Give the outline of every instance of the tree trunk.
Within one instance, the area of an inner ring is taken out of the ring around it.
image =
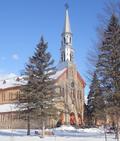
[[[94,123],[96,127],[97,125],[97,118],[95,118],[95,123]]]
[[[119,141],[119,116],[120,115],[116,114],[116,131],[115,135],[116,133],[115,137],[117,140],[118,141]]]
[[[30,117],[28,112],[27,119],[27,135],[30,135]]]
[[[42,124],[42,136],[44,139],[45,133],[45,123],[43,119]]]
[[[107,136],[106,127],[107,119],[106,114],[106,110],[105,112],[105,117],[104,121],[105,119],[104,126],[104,131],[105,137],[105,141],[107,141]]]
[[[105,141],[107,141],[107,137],[106,130],[106,123],[104,126],[104,131],[105,137]]]

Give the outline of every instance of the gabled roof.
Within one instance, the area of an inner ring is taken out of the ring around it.
[[[58,80],[68,69],[67,68],[63,68],[63,69],[57,71],[56,73],[52,78],[56,80]],[[86,84],[84,80],[79,73],[80,72],[77,72],[77,76],[80,80],[82,83],[82,84],[84,88]]]
[[[83,85],[84,88],[86,84],[84,80],[79,73],[78,71],[77,74],[78,77],[81,81]]]
[[[63,68],[65,69],[57,70],[56,73],[51,77],[56,80],[57,79],[62,75],[64,74],[65,71],[66,73],[67,68]]]
[[[18,86],[24,85],[28,82],[24,79],[24,76],[18,76],[12,73],[6,75],[0,76],[0,89],[5,89]]]

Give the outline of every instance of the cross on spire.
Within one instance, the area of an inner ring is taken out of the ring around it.
[[[69,7],[68,3],[65,3],[65,4],[66,9],[70,8]]]

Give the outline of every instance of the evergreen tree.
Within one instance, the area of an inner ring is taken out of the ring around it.
[[[99,59],[97,64],[97,68],[99,75],[99,77],[101,81],[101,83],[105,89],[103,90],[112,94],[113,92],[118,91],[120,90],[120,68],[120,53],[119,55],[120,47],[120,27],[118,21],[118,19],[114,16],[116,15],[112,15],[111,19],[110,20],[110,24],[109,22],[108,29],[105,31],[104,36],[104,40],[102,46],[100,48],[100,52]]]
[[[95,72],[93,76],[93,80],[92,80],[89,93],[88,98],[88,119],[89,125],[96,125],[98,120],[104,120],[105,118],[105,103],[104,99],[102,95],[102,91],[101,90],[99,81],[97,77],[96,72]]]
[[[113,14],[111,17],[111,18],[108,25],[107,30],[105,30],[104,35],[104,39],[100,48],[100,53],[97,65],[97,71],[103,92],[104,95],[106,99],[108,110],[109,113],[114,113],[115,117],[117,117],[117,120],[115,121],[118,121],[119,115],[120,114],[118,109],[120,108],[120,27],[118,18]],[[118,125],[118,122],[115,123]]]
[[[21,92],[19,102],[19,106],[22,111],[21,113],[25,113],[24,112],[27,114],[28,128],[28,134],[30,134],[30,122],[31,118],[36,117],[36,119],[39,119],[40,118],[42,122],[43,131],[43,135],[44,137],[44,132],[45,122],[49,116],[50,117],[55,118],[57,115],[58,110],[56,106],[56,101],[58,102],[60,99],[60,95],[59,95],[55,92],[56,88],[54,85],[54,81],[52,77],[55,73],[55,67],[53,67],[53,63],[54,63],[53,59],[51,59],[51,56],[49,52],[47,52],[47,43],[45,43],[43,37],[42,37],[40,42],[37,46],[37,47],[33,56],[29,58],[29,62],[26,67],[26,71],[25,73],[28,78],[28,80],[27,84],[22,86],[21,88]],[[38,124],[41,125],[41,123]]]

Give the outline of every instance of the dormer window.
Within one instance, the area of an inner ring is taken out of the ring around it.
[[[16,81],[20,81],[20,78],[18,77],[17,76]]]

